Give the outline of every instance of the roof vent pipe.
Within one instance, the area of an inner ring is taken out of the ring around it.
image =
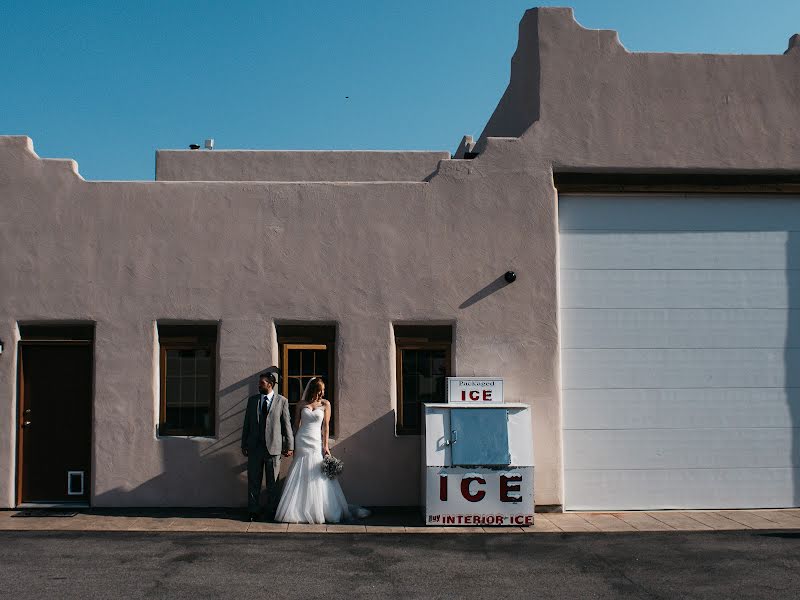
[[[210,139],[206,139],[204,143],[205,149],[209,150],[213,150],[214,146],[214,140],[215,139],[211,138]]]

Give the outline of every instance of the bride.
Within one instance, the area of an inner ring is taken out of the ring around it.
[[[293,523],[335,523],[351,519],[351,513],[338,481],[328,479],[322,470],[323,456],[330,454],[328,443],[329,439],[329,424],[331,409],[329,401],[324,398],[325,384],[321,378],[317,377],[309,381],[296,408],[294,424],[296,430],[293,460],[285,482],[283,492],[275,517],[275,521]]]

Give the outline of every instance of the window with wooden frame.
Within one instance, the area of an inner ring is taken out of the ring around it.
[[[396,347],[397,413],[396,433],[400,435],[420,435],[422,428],[423,403],[446,402],[446,379],[451,373],[452,326],[400,326],[396,325],[394,328]]]
[[[280,393],[288,399],[290,411],[293,420],[297,405],[308,382],[315,377],[321,377],[326,385],[325,396],[331,404],[330,436],[335,434],[336,395],[334,371],[335,367],[335,345],[336,329],[334,325],[280,325],[276,327],[280,354],[280,365],[282,376],[279,385]]]
[[[160,436],[213,436],[215,432],[217,325],[159,325],[158,330],[160,353],[160,414],[158,432]]]

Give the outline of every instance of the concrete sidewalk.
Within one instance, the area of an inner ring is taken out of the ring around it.
[[[409,511],[379,512],[366,519],[354,523],[329,525],[287,524],[246,521],[244,511],[235,509],[73,509],[58,509],[0,510],[0,531],[167,531],[261,533],[391,533],[418,534],[451,533],[480,534],[587,532],[602,533],[622,532],[673,531],[771,530],[780,529],[800,530],[800,509],[695,511],[537,513],[533,527],[426,527],[418,513]],[[73,516],[52,516],[55,511]]]

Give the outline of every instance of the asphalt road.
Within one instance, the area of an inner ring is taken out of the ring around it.
[[[645,533],[637,534],[411,534],[400,535],[352,534],[241,535],[233,534],[91,532],[0,532],[0,597],[9,599],[74,598],[299,598],[603,598],[797,598],[800,588],[800,532]]]

